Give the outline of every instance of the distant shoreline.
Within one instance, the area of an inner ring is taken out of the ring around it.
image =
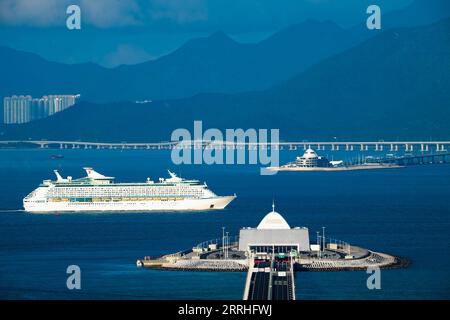
[[[396,165],[374,164],[368,165],[357,165],[353,166],[335,167],[270,167],[266,170],[275,171],[289,171],[310,172],[323,172],[342,171],[365,170],[388,169],[392,169],[405,168],[405,166]]]
[[[411,263],[408,258],[395,256],[379,252],[369,251],[369,253],[366,257],[348,260],[343,260],[339,263],[335,264],[336,261],[324,259],[326,260],[314,260],[316,264],[308,264],[296,263],[294,270],[296,272],[319,272],[342,271],[357,271],[366,270],[370,267],[377,267],[381,269],[397,269],[409,267]],[[211,260],[203,260],[206,264],[210,262],[215,262],[215,266],[210,266],[206,265],[201,267],[197,266],[178,266],[173,262],[155,261],[137,260],[142,265],[138,266],[150,270],[196,272],[248,272],[248,266],[236,260],[230,260],[235,262],[235,266],[219,266],[224,260],[219,260],[215,261]],[[368,260],[374,256],[381,256],[381,261],[377,263],[374,263]]]

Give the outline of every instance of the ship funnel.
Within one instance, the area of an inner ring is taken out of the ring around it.
[[[171,182],[179,182],[183,180],[174,173],[169,170],[168,171],[168,172],[170,176],[170,178],[168,179],[166,179],[166,181]]]
[[[54,172],[57,178],[57,182],[64,182],[68,180],[62,178],[62,177],[57,170],[54,170]]]
[[[177,178],[177,175],[169,170],[168,169],[168,174],[169,174],[171,178]]]
[[[112,177],[107,177],[97,172],[90,167],[85,167],[83,168],[86,172],[88,177],[92,179],[99,180],[108,180],[115,179]]]

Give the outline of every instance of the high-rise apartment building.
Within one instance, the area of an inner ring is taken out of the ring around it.
[[[74,105],[80,96],[81,95],[50,95],[39,98],[33,98],[29,95],[25,96],[21,95],[20,96],[13,95],[13,96],[4,98],[3,102],[4,124],[20,124],[47,117],[64,110]]]

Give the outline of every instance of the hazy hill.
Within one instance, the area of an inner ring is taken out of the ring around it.
[[[290,78],[323,59],[345,50],[377,34],[377,31],[369,31],[365,26],[365,13],[361,17],[361,24],[349,29],[344,29],[329,21],[319,22],[310,20],[290,26],[255,44],[245,44],[236,42],[222,32],[217,32],[208,37],[191,40],[170,54],[148,62],[109,69],[93,64],[77,64],[71,65],[49,62],[36,55],[15,50],[0,46],[0,69],[5,76],[0,77],[0,97],[15,94],[30,94],[34,96],[56,93],[81,93],[84,100],[94,102],[105,102],[168,99],[186,97],[205,92],[233,93],[254,90],[266,89]],[[415,0],[411,5],[399,11],[382,14],[382,24],[384,32],[389,28],[429,23],[450,14],[450,3],[445,0]]]
[[[192,128],[194,120],[204,120],[204,127],[231,128],[280,128],[282,139],[352,138],[356,139],[371,138],[376,139],[449,138],[450,130],[450,18],[435,24],[413,28],[397,29],[383,32],[357,46],[314,65],[290,80],[268,90],[236,94],[203,94],[185,99],[159,101],[147,104],[121,103],[100,105],[84,103],[52,117],[22,126],[13,126],[7,129],[2,128],[3,138],[52,138],[102,140],[108,141],[169,140],[171,131],[177,128]]]
[[[208,37],[191,40],[173,52],[158,59],[134,65],[125,65],[110,69],[91,64],[79,64],[71,65],[49,62],[34,54],[17,51],[6,47],[0,47],[0,69],[9,76],[0,78],[0,96],[16,94],[30,94],[36,96],[53,93],[80,93],[85,101],[104,102],[129,100],[160,99],[185,97],[204,92],[224,92],[228,93],[265,88],[287,79],[322,59],[356,44],[361,39],[361,35],[353,36],[354,32],[345,30],[330,22],[307,21],[283,30],[257,44],[244,44],[236,42],[222,32],[217,32]]]

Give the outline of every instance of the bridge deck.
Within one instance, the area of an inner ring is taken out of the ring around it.
[[[245,291],[247,294],[243,299],[250,300],[295,300],[294,283],[294,275],[291,264],[290,262],[283,262],[273,261],[269,263],[256,263],[253,268],[249,268],[249,280]]]
[[[382,146],[397,146],[404,145],[409,149],[413,146],[419,146],[423,148],[434,145],[440,148],[450,145],[450,141],[443,140],[427,141],[409,141],[405,140],[401,141],[385,141],[381,140],[377,141],[335,141],[285,141],[257,142],[214,141],[214,144],[235,145],[265,145],[292,146],[323,146],[376,146],[378,150],[382,150]],[[208,145],[213,142],[206,140],[174,141],[150,142],[125,142],[113,141],[109,142],[87,141],[51,140],[0,140],[0,144],[34,144],[40,146],[56,145],[77,146],[92,146],[115,147],[136,147],[159,146],[174,146],[180,144],[185,146],[192,145]]]

